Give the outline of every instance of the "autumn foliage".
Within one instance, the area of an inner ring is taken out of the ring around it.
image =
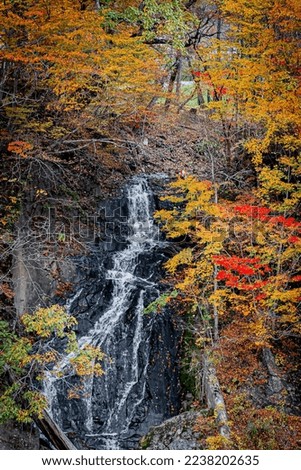
[[[77,322],[75,318],[67,313],[63,306],[53,305],[49,308],[38,308],[33,314],[24,314],[22,317],[23,331],[18,335],[10,330],[9,325],[6,321],[0,321],[0,342],[1,346],[0,359],[0,375],[2,379],[0,403],[0,424],[12,419],[22,423],[30,422],[34,418],[41,418],[45,409],[48,405],[47,400],[41,389],[40,383],[47,378],[47,374],[53,377],[63,377],[67,375],[77,375],[83,379],[93,376],[99,376],[103,374],[102,363],[105,354],[98,348],[90,345],[85,345],[80,348],[77,342],[75,334],[72,328]],[[66,357],[54,350],[48,340],[65,339],[64,352],[70,355],[69,360],[65,361]],[[82,390],[81,386],[74,387],[70,384],[69,389],[70,398],[78,398]],[[5,379],[8,374],[10,385],[5,387]],[[64,357],[64,365],[60,363]]]
[[[283,212],[293,209],[301,201],[297,183],[300,173],[301,124],[300,117],[300,80],[299,33],[301,21],[300,1],[296,0],[279,1],[267,0],[262,1],[226,0],[219,4],[226,31],[221,38],[202,43],[197,52],[197,67],[203,71],[200,79],[202,83],[211,88],[214,98],[209,104],[215,119],[222,123],[224,143],[229,163],[242,151],[241,146],[252,156],[260,182],[259,193],[261,198],[273,208]]]
[[[134,28],[124,23],[111,28],[107,20],[107,9],[96,10],[94,0],[83,2],[67,0],[62,2],[52,1],[27,0],[23,2],[0,2],[0,57],[3,72],[2,85],[2,125],[19,137],[27,136],[30,140],[12,138],[7,150],[25,158],[27,149],[33,148],[34,133],[56,139],[69,132],[66,128],[68,113],[73,116],[74,120],[80,119],[88,125],[101,127],[111,117],[131,115],[132,119],[141,115],[155,94],[159,93],[158,82],[160,75],[158,56],[154,50],[143,43],[134,33]]]
[[[0,0],[1,111],[0,116],[1,158],[5,165],[1,180],[9,190],[1,200],[0,241],[5,247],[12,242],[14,225],[19,216],[23,200],[32,198],[38,207],[62,196],[58,187],[78,204],[79,197],[69,176],[76,176],[85,183],[84,200],[90,187],[87,174],[100,175],[101,184],[105,181],[100,164],[112,158],[110,170],[115,180],[123,157],[116,147],[139,154],[141,137],[150,119],[155,119],[155,109],[168,121],[175,102],[178,114],[172,117],[176,121],[183,110],[189,116],[182,127],[199,126],[200,147],[209,149],[210,165],[203,180],[191,175],[173,180],[162,200],[162,207],[154,216],[176,251],[164,265],[169,289],[146,309],[146,313],[160,312],[169,303],[194,325],[194,344],[198,349],[198,361],[204,352],[214,363],[226,402],[231,431],[230,442],[220,436],[213,416],[196,423],[209,438],[202,443],[211,448],[287,449],[300,447],[301,427],[295,406],[284,385],[297,375],[301,329],[300,313],[301,287],[300,259],[301,255],[300,188],[301,141],[300,86],[300,41],[301,13],[300,0],[250,0],[184,1],[138,0],[97,2],[93,0]],[[88,345],[79,350],[72,327],[76,322],[59,305],[23,316],[18,333],[12,332],[7,321],[0,322],[0,336],[3,346],[0,356],[0,375],[6,380],[0,403],[0,420],[14,419],[23,423],[42,413],[47,403],[36,384],[59,358],[56,352],[39,347],[50,338],[65,338],[68,354],[73,351],[68,370],[81,377],[102,373],[103,352]],[[187,99],[180,103],[184,63],[194,82],[192,97],[198,92],[199,108],[187,113]],[[12,301],[14,295],[8,283],[3,282],[1,288],[6,302]],[[266,398],[271,376],[279,387]],[[249,177],[248,182],[237,176],[242,168]],[[70,397],[76,398],[80,390],[70,389]],[[63,244],[65,235],[60,233],[58,242]],[[6,383],[9,373],[15,384]],[[221,162],[224,166],[219,173],[215,171]]]
[[[166,269],[176,290],[179,304],[185,306],[184,311],[202,318],[203,323],[209,322],[212,328],[213,352],[223,386],[230,395],[226,395],[232,420],[233,397],[244,392],[246,388],[259,387],[268,379],[260,358],[270,350],[281,357],[282,375],[294,367],[290,360],[281,350],[293,346],[291,342],[300,337],[300,309],[301,291],[300,284],[301,224],[296,218],[282,215],[265,206],[257,204],[244,204],[223,200],[214,203],[214,190],[209,182],[200,182],[190,176],[170,184],[170,194],[162,198],[171,202],[172,208],[158,211],[155,215],[170,239],[175,239],[179,245],[179,252],[166,263]],[[208,349],[208,342],[196,338],[196,343]],[[276,436],[272,448],[282,445]],[[279,396],[271,399],[271,403],[279,404]],[[245,398],[247,404],[252,409],[251,399]],[[275,420],[282,419],[275,409]],[[284,406],[286,400],[284,388],[282,398]],[[244,199],[253,199],[245,194]]]

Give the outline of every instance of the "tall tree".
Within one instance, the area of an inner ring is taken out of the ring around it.
[[[41,106],[49,110],[84,110],[99,115],[110,107],[110,113],[120,114],[125,112],[138,113],[142,106],[148,104],[155,91],[159,71],[156,53],[138,38],[133,37],[133,30],[131,26],[122,25],[114,31],[108,32],[105,18],[101,10],[95,10],[95,1],[80,2],[68,1],[61,2],[37,0],[28,0],[24,2],[1,2],[0,14],[1,34],[1,48],[0,55],[2,66],[1,88],[2,100],[2,118],[9,128],[21,125],[28,126],[28,118],[31,117],[31,127]]]
[[[220,39],[206,44],[202,44],[198,51],[200,66],[205,71],[207,83],[211,88],[216,99],[209,106],[214,109],[216,118],[221,120],[226,129],[225,136],[229,145],[228,149],[231,155],[231,148],[237,147],[237,136],[243,136],[246,142],[245,148],[253,155],[253,161],[258,170],[261,186],[260,193],[263,199],[274,203],[276,208],[285,211],[293,209],[300,199],[300,193],[295,185],[299,173],[301,144],[300,137],[301,122],[300,117],[300,68],[299,35],[301,23],[301,13],[300,2],[293,0],[274,1],[270,0],[237,0],[225,0],[220,2],[220,9],[225,25],[225,30]]]

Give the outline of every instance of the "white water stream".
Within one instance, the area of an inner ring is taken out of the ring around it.
[[[152,211],[150,204],[149,188],[145,179],[137,178],[127,189],[126,197],[128,201],[128,219],[126,223],[128,230],[128,235],[123,249],[114,253],[112,257],[112,268],[106,272],[106,280],[112,284],[111,300],[91,329],[83,336],[79,338],[80,348],[87,344],[100,347],[109,356],[114,358],[118,354],[118,367],[116,362],[105,361],[102,393],[108,410],[106,420],[99,435],[93,414],[93,396],[94,378],[87,380],[85,386],[85,398],[81,400],[85,415],[85,424],[87,437],[101,436],[107,449],[114,449],[119,448],[118,437],[128,432],[136,410],[144,399],[146,391],[146,379],[148,363],[149,347],[147,335],[143,334],[143,321],[144,299],[146,291],[158,292],[154,283],[145,277],[136,275],[136,270],[142,255],[150,251],[158,242],[158,228],[153,224]],[[44,391],[49,403],[49,411],[58,423],[61,419],[57,393],[58,384],[62,379],[49,373],[44,385]],[[139,285],[137,298],[131,312],[131,338],[127,337],[128,331],[123,329],[126,314],[133,303],[133,296],[137,290]],[[116,344],[116,336],[126,345],[120,357],[120,349]],[[66,367],[71,356],[64,357],[60,365],[61,372]],[[112,383],[118,384],[113,401],[111,387]],[[79,295],[78,291],[67,306],[70,308]],[[131,404],[129,407],[129,398],[132,394]],[[122,332],[116,335],[117,330]]]

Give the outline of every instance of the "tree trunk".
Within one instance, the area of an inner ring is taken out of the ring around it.
[[[51,418],[47,411],[43,411],[43,419],[34,419],[38,427],[55,448],[59,450],[76,450],[76,448],[61,429],[59,427]]]
[[[167,90],[169,95],[170,94],[173,92],[174,87],[177,77],[180,72],[181,68],[181,57],[178,55],[176,59],[175,63],[171,71],[171,73]],[[168,110],[170,106],[171,102],[171,98],[167,98],[165,102],[165,110]]]
[[[178,99],[180,94],[181,88],[182,73],[183,65],[183,60],[181,56],[179,56],[178,61],[177,71],[176,84],[176,92]]]
[[[211,360],[205,351],[203,358],[203,393],[206,397],[208,408],[213,409],[216,414],[216,420],[219,427],[219,431],[222,436],[229,439],[230,432],[225,404],[216,372]]]

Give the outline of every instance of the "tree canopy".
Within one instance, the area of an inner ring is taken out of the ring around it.
[[[101,184],[106,178],[99,169],[105,158],[112,159],[110,170],[114,177],[122,153],[115,152],[118,146],[135,157],[134,169],[141,154],[141,137],[151,124],[177,122],[182,129],[198,126],[199,142],[191,144],[191,152],[196,152],[207,176],[200,180],[195,167],[172,181],[162,199],[162,208],[154,214],[157,221],[176,251],[164,265],[168,289],[145,310],[148,315],[158,313],[169,303],[194,326],[192,345],[215,365],[234,430],[226,441],[218,432],[213,416],[196,423],[208,431],[207,448],[299,448],[301,426],[284,387],[279,387],[279,394],[266,406],[254,406],[255,391],[260,390],[272,369],[280,383],[296,375],[301,335],[300,319],[301,279],[300,165],[301,160],[300,67],[301,4],[299,0],[103,0],[0,0],[0,42],[1,82],[0,127],[3,170],[0,179],[6,186],[0,217],[0,243],[8,253],[15,235],[14,228],[29,195],[39,207],[46,207],[54,193],[60,200],[61,190],[75,200],[87,198],[87,186],[80,196],[74,190],[72,175],[84,180],[92,173],[101,173]],[[89,346],[79,351],[72,327],[77,321],[58,305],[42,307],[16,321],[8,316],[0,324],[0,375],[4,381],[0,403],[0,419],[27,422],[44,409],[46,404],[37,384],[51,364],[59,362],[59,354],[44,347],[49,338],[65,337],[67,352],[74,351],[69,366],[80,377],[102,373],[102,352]],[[6,302],[13,302],[12,282],[5,280],[0,286]],[[38,179],[33,169],[36,162],[40,165]],[[70,390],[70,397],[77,397],[80,390]],[[185,164],[179,157],[177,163],[180,170]],[[66,177],[58,179],[57,167]],[[174,148],[168,141],[172,161]]]

